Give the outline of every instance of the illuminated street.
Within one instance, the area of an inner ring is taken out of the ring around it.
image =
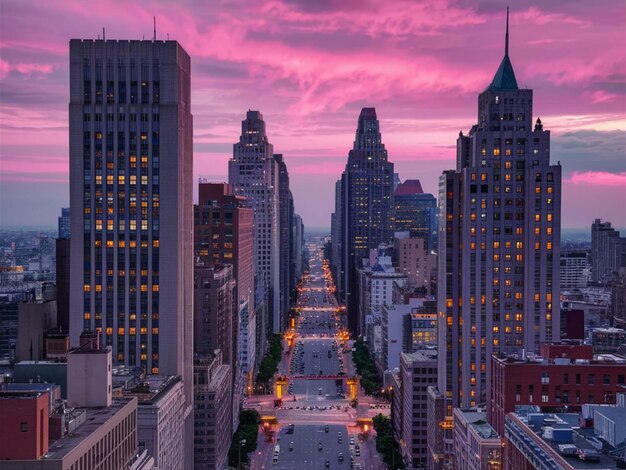
[[[263,419],[272,422],[269,433],[260,431],[257,452],[251,456],[251,469],[362,469],[381,469],[385,467],[375,449],[375,435],[371,424],[361,424],[374,415],[388,410],[370,409],[371,398],[362,396],[357,382],[351,386],[355,371],[352,361],[351,344],[345,329],[345,317],[333,294],[334,287],[330,273],[322,258],[322,241],[310,245],[310,272],[305,277],[295,306],[299,314],[295,320],[293,334],[286,334],[285,352],[278,368],[281,386],[282,406],[274,407],[276,395],[253,396],[248,398],[245,406],[259,411]],[[359,398],[359,408],[350,406],[351,398]],[[293,433],[289,432],[289,424],[293,424]],[[357,427],[357,418],[364,418]]]

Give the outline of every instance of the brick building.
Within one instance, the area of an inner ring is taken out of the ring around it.
[[[626,381],[626,363],[611,362],[592,359],[591,346],[585,345],[543,344],[541,350],[543,356],[513,357],[504,357],[492,356],[492,372],[491,399],[488,408],[488,421],[501,436],[504,432],[504,420],[507,413],[515,411],[515,405],[535,405],[548,409],[558,409],[566,406],[571,410],[579,409],[583,403],[599,404],[615,404],[616,393],[622,391]]]

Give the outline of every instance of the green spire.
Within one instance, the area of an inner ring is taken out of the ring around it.
[[[507,8],[505,44],[505,52],[504,57],[491,83],[488,88],[490,90],[515,90],[519,89],[515,76],[511,62],[508,55],[509,41],[509,8]]]

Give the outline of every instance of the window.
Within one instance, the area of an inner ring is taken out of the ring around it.
[[[20,432],[28,432],[28,423],[26,422],[21,422],[20,425]]]

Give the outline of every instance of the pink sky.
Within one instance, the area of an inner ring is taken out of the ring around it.
[[[192,111],[194,115],[194,173],[216,181],[227,180],[227,161],[240,132],[240,122],[249,108],[262,111],[275,152],[284,154],[290,173],[296,208],[307,226],[328,226],[334,202],[334,181],[339,178],[351,147],[360,107],[375,105],[389,156],[402,180],[419,178],[426,191],[435,192],[441,171],[454,167],[456,137],[461,129],[465,132],[476,122],[477,94],[488,85],[503,55],[505,3],[493,0],[480,2],[427,1],[307,0],[141,1],[38,1],[2,0],[0,10],[0,225],[54,224],[61,207],[68,204],[67,114],[68,94],[68,44],[70,38],[97,38],[104,26],[109,39],[139,39],[152,37],[152,16],[157,15],[158,37],[178,40],[192,57]],[[563,164],[563,227],[588,227],[594,217],[603,217],[619,227],[626,227],[626,10],[623,0],[589,2],[521,0],[512,5],[510,54],[519,85],[534,89],[534,112],[552,132],[552,158]]]

